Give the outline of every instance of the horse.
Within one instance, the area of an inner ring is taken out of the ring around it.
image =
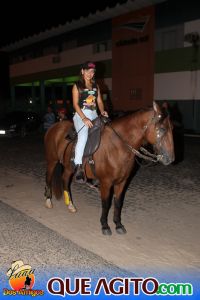
[[[120,234],[126,234],[126,227],[121,223],[121,214],[123,205],[124,191],[129,178],[135,164],[136,156],[147,158],[161,163],[164,165],[168,165],[174,161],[174,150],[172,130],[172,125],[169,116],[154,100],[152,108],[141,109],[137,111],[115,119],[105,126],[101,134],[101,139],[99,147],[93,155],[93,159],[95,167],[95,172],[93,172],[88,160],[85,164],[85,174],[88,179],[98,179],[101,198],[101,202],[102,208],[100,220],[103,235],[111,235],[112,232],[108,223],[108,216],[111,205],[112,196],[114,195],[114,210],[113,221],[116,227],[116,232]],[[72,158],[74,151],[74,143],[66,139],[66,135],[73,126],[72,122],[68,121],[63,121],[53,125],[48,131],[45,136],[44,141],[47,165],[45,194],[46,196],[46,207],[52,208],[52,193],[59,200],[63,195],[66,203],[73,213],[77,210],[73,204],[70,186],[73,179],[74,169],[72,162]],[[138,150],[145,142],[153,146],[155,153],[149,155],[143,154]]]

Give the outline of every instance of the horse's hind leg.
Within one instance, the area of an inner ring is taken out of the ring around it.
[[[67,207],[70,212],[75,213],[77,210],[73,203],[71,193],[69,188],[70,184],[70,183],[72,172],[71,172],[66,168],[65,168],[62,178],[63,179],[64,201]]]
[[[45,202],[45,206],[48,208],[53,208],[52,201],[52,195],[51,180],[52,176],[56,163],[57,162],[53,163],[47,165],[46,180],[45,193],[44,193],[46,200]]]
[[[101,196],[102,208],[102,212],[100,220],[102,227],[102,233],[105,235],[111,235],[112,233],[112,232],[108,224],[108,215],[111,204],[111,200],[110,195],[111,186],[105,183],[101,183],[100,186]]]
[[[122,210],[124,197],[123,192],[125,183],[123,182],[119,184],[114,186],[114,215],[113,220],[116,225],[116,229],[117,233],[121,234],[125,234],[126,232],[126,230],[124,226],[122,225],[121,220],[121,212]]]
[[[51,187],[46,184],[45,188],[45,192],[44,194],[46,198],[45,205],[47,208],[53,208],[52,201],[52,194]]]

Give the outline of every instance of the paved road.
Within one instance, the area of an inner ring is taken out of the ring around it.
[[[132,181],[126,194],[126,200],[124,204],[124,210],[131,210],[144,209],[144,203],[139,196],[141,192],[145,195],[149,205],[154,201],[156,195],[167,196],[168,199],[175,197],[181,201],[186,202],[191,201],[195,203],[199,200],[200,188],[200,138],[193,138],[187,137],[185,140],[185,151],[184,160],[180,163],[175,165],[163,166],[160,164],[154,164],[148,167],[141,167]],[[12,139],[0,139],[0,152],[1,158],[0,163],[0,167],[7,167],[24,174],[33,175],[42,182],[44,182],[45,174],[45,167],[43,137],[34,135],[21,139],[14,138]],[[81,194],[87,192],[87,198],[91,205],[94,205],[93,194],[89,188],[80,185],[78,188]],[[134,206],[131,206],[133,193],[134,195],[135,193]],[[158,205],[162,204],[161,198],[157,196]],[[188,196],[188,192],[192,191],[192,198]]]
[[[78,246],[69,240],[66,239],[54,231],[46,227],[32,218],[25,215],[21,212],[0,201],[0,228],[1,232],[0,239],[0,264],[1,284],[5,283],[7,285],[6,271],[10,268],[10,263],[15,259],[17,260],[22,259],[22,252],[24,263],[31,263],[33,267],[47,279],[52,275],[52,267],[54,272],[54,276],[60,274],[60,276],[72,274],[82,277],[87,275],[93,278],[100,276],[104,276],[114,274],[124,276],[128,274],[126,271],[121,270],[103,259],[97,255]],[[63,275],[63,270],[65,271]]]
[[[100,205],[95,191],[91,191],[88,187],[80,185],[74,186],[77,194],[81,196],[81,214],[73,219],[68,216],[67,220],[64,212],[62,216],[62,208],[56,208],[60,215],[60,221],[63,220],[63,234],[70,235],[75,238],[72,231],[66,231],[65,223],[72,221],[74,232],[76,231],[76,218],[81,218],[85,225],[83,239],[91,240],[94,244],[88,244],[88,248],[98,253],[98,245],[104,243],[111,252],[102,252],[102,257],[109,257],[109,260],[123,265],[123,257],[132,264],[147,267],[150,260],[153,265],[161,264],[172,266],[174,262],[183,266],[187,263],[187,268],[192,270],[196,267],[199,271],[199,241],[195,240],[198,235],[200,195],[200,139],[185,138],[185,160],[177,165],[163,166],[158,164],[147,167],[141,167],[131,182],[126,195],[123,212],[123,219],[129,224],[129,232],[126,237],[113,236],[111,240],[106,240],[100,236],[97,237],[96,232],[91,232],[91,236],[87,237],[86,227],[92,228],[90,222],[95,226],[94,219],[90,221],[87,211],[83,211],[84,203],[90,207],[94,207],[95,215]],[[3,269],[7,268],[6,261],[13,258],[13,250],[18,256],[23,243],[25,247],[24,252],[27,256],[27,261],[31,257],[36,264],[41,264],[44,269],[48,266],[49,258],[45,249],[49,249],[53,261],[70,266],[77,264],[82,268],[89,267],[89,271],[93,272],[93,264],[97,265],[105,272],[114,266],[96,255],[84,250],[57,233],[4,204],[0,203],[1,212],[0,221],[3,234],[0,239],[2,245],[1,262]],[[44,150],[42,137],[34,135],[21,139],[0,139],[0,168],[14,170],[20,174],[31,175],[43,184],[45,176]],[[51,214],[52,224],[58,224],[58,219]],[[113,243],[120,246],[116,249],[112,248]],[[36,254],[30,249],[35,249]],[[42,238],[45,242],[40,242]],[[122,256],[126,252],[126,257]],[[87,259],[82,260],[83,256]],[[17,238],[20,233],[20,239]],[[50,215],[47,211],[46,215]]]
[[[1,282],[0,287],[9,289],[8,280],[6,276],[6,272],[11,266],[12,260],[19,260],[23,258],[24,263],[30,264],[37,271],[34,273],[37,277],[37,284],[36,289],[44,289],[48,280],[53,276],[60,276],[60,278],[69,277],[90,277],[95,280],[102,276],[111,277],[116,276],[120,276],[124,277],[133,274],[121,269],[95,254],[89,251],[84,249],[71,241],[65,238],[56,231],[52,230],[33,219],[33,218],[10,206],[0,200],[0,272]],[[43,144],[41,137],[32,136],[22,140],[18,139],[10,139],[0,140],[0,144],[1,160],[0,165],[9,169],[15,170],[20,173],[32,175],[38,177],[43,181],[45,172],[44,167]]]

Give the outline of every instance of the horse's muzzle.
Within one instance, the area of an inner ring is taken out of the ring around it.
[[[174,159],[174,155],[171,156],[170,154],[170,156],[165,154],[162,154],[157,156],[159,162],[160,162],[164,165],[166,166],[170,164],[174,161],[175,157]]]
[[[165,151],[167,150],[162,147],[159,152],[157,156],[158,161],[162,163],[162,164],[166,166],[172,163],[175,159],[174,151]]]

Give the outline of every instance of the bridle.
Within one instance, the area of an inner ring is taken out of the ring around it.
[[[156,134],[156,142],[153,146],[155,147],[159,145],[161,142],[162,137],[166,134],[166,129],[162,127],[156,126],[156,124],[157,124],[163,120],[167,117],[167,116],[168,115],[164,116],[160,113],[161,114],[155,115],[154,115],[147,123],[143,128],[143,134],[145,134],[145,133],[148,129],[150,125],[154,124],[155,126]]]
[[[163,155],[161,154],[156,155],[156,154],[150,152],[141,146],[139,150],[138,150],[131,146],[128,142],[124,140],[122,136],[108,123],[108,125],[113,131],[123,142],[131,152],[135,154],[136,156],[152,162],[157,162],[162,161],[163,157]],[[153,146],[155,147],[159,145],[161,142],[162,137],[166,134],[166,130],[165,128],[161,128],[157,126],[156,125],[163,117],[162,114],[155,115],[155,113],[152,118],[149,119],[147,123],[143,128],[143,135],[147,131],[152,124],[155,124],[156,127],[156,142]]]

